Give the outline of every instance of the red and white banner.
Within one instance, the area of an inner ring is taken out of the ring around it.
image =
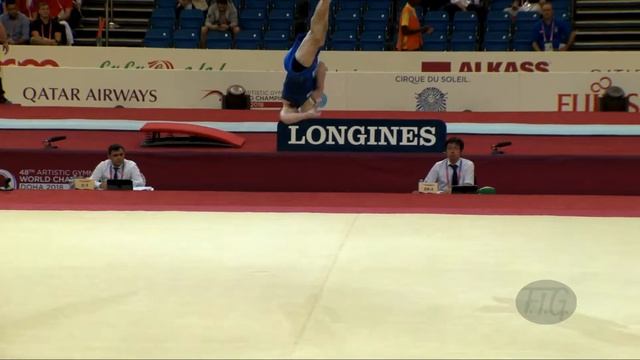
[[[485,111],[551,111],[572,112],[597,110],[597,98],[612,85],[625,89],[630,101],[630,111],[638,113],[640,105],[640,73],[506,73],[502,74],[488,73],[451,73],[379,73],[359,72],[333,72],[328,74],[326,84],[326,97],[322,107],[331,110]],[[160,72],[151,70],[130,71],[126,70],[108,70],[85,68],[44,68],[6,67],[4,71],[3,83],[10,101],[26,106],[62,106],[160,108],[220,108],[222,95],[230,85],[239,84],[246,88],[252,99],[254,108],[279,108],[284,72],[215,71],[203,73],[185,70]]]
[[[347,52],[323,51],[321,57],[332,71],[399,72],[448,72],[479,73],[535,73],[558,72],[595,72],[614,73],[625,72],[636,73],[640,72],[640,52],[458,52],[367,52],[353,51]],[[6,66],[51,67],[68,67],[139,70],[148,69],[169,70],[216,71],[282,71],[284,51],[248,50],[221,50],[94,47],[12,46],[8,54],[1,58],[0,65]]]

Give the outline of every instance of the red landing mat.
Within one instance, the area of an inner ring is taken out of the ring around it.
[[[0,210],[78,210],[101,211],[113,210],[154,211],[215,211],[238,212],[292,212],[335,213],[462,214],[489,215],[552,215],[567,216],[640,217],[640,198],[615,196],[529,196],[507,195],[434,195],[412,194],[373,194],[365,193],[355,194],[333,193],[271,193],[166,191],[144,192],[84,191],[33,191],[20,190],[9,192],[0,192]]]

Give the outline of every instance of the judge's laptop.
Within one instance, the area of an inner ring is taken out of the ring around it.
[[[478,191],[478,186],[476,185],[458,185],[456,186],[452,186],[452,194],[476,194]]]
[[[133,190],[133,184],[132,180],[118,179],[117,180],[111,179],[112,180],[107,180],[107,190]]]

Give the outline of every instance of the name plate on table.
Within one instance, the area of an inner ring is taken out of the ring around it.
[[[289,125],[279,122],[277,134],[277,151],[327,151],[350,152],[444,152],[447,132],[446,125],[442,120],[394,120],[372,119],[312,119]]]
[[[94,190],[95,188],[95,182],[91,179],[74,179],[74,188],[77,190]]]
[[[419,182],[418,191],[421,193],[438,193],[438,185],[437,183],[433,183]]]

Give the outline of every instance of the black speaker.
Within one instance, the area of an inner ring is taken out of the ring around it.
[[[628,112],[629,108],[629,102],[628,98],[622,88],[616,86],[612,86],[606,90],[605,94],[600,98],[599,103],[599,112]]]
[[[246,94],[246,90],[240,85],[233,85],[228,88],[225,96],[223,96],[222,103],[222,108],[224,109],[247,110],[251,108],[251,99],[250,95]]]

